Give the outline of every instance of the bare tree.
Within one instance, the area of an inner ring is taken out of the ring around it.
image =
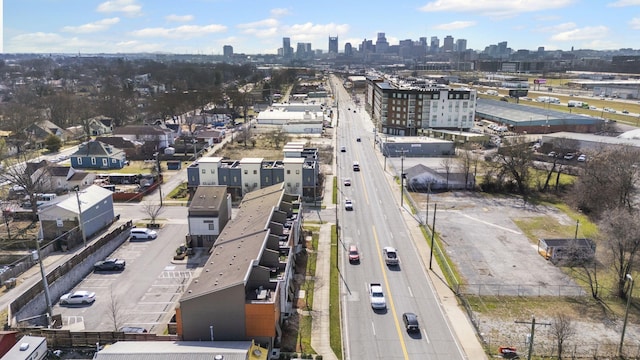
[[[602,148],[591,154],[584,166],[582,175],[576,182],[574,189],[573,203],[584,212],[592,214],[597,218],[606,211],[619,207],[634,208],[634,198],[638,191],[639,172],[636,164],[640,154],[640,150],[631,146],[626,145],[609,149]]]
[[[122,326],[123,321],[122,316],[122,310],[119,302],[113,290],[113,287],[110,287],[109,295],[108,310],[108,316],[110,321],[113,326],[113,332],[118,331]]]
[[[518,136],[510,139],[501,147],[496,156],[497,161],[500,172],[515,182],[519,193],[521,194],[526,202],[529,189],[530,172],[533,162],[533,152],[526,139],[522,136]]]
[[[159,203],[148,201],[146,201],[143,205],[143,210],[149,217],[151,221],[151,224],[155,224],[155,222],[157,218],[164,210],[163,206]]]
[[[565,341],[566,341],[576,335],[577,331],[571,317],[565,313],[559,312],[555,314],[553,322],[551,324],[550,328],[552,335],[555,339],[558,347],[558,359],[561,360],[563,354],[564,348],[563,348]]]
[[[30,207],[35,219],[38,210],[36,193],[44,193],[53,191],[48,170],[50,163],[45,160],[38,162],[28,162],[26,156],[23,152],[18,158],[18,163],[6,167],[0,174],[0,182],[7,182],[14,186],[20,187],[29,197]]]
[[[470,143],[465,143],[462,148],[458,152],[458,156],[456,160],[458,169],[464,174],[465,184],[465,189],[468,189],[468,184],[472,169],[474,172],[473,177],[475,178],[475,171],[477,166],[478,160],[478,156],[473,153],[472,147]],[[475,185],[475,179],[474,183]]]
[[[450,175],[453,169],[454,163],[453,159],[450,157],[445,157],[440,163],[440,165],[444,170],[446,174],[446,186],[448,190],[449,188],[449,181]]]
[[[601,229],[604,239],[604,243],[607,244],[612,263],[611,264],[615,272],[616,290],[617,295],[621,298],[625,298],[627,291],[627,286],[626,275],[631,273],[635,266],[636,257],[640,249],[640,228],[632,224],[640,224],[640,215],[637,211],[629,210],[625,208],[617,208],[607,212],[607,216],[601,223]]]

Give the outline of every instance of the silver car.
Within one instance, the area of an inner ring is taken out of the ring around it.
[[[60,305],[76,305],[80,304],[84,305],[91,304],[95,301],[95,292],[84,291],[80,290],[82,291],[77,291],[70,293],[65,294],[61,296],[60,301]]]

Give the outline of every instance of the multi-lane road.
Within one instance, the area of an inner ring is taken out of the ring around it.
[[[337,175],[339,179],[339,229],[342,253],[340,260],[341,290],[343,305],[344,341],[346,359],[465,359],[464,354],[445,316],[401,214],[399,205],[400,193],[391,187],[389,176],[378,159],[373,147],[374,137],[371,124],[363,117],[342,86],[334,81],[338,106],[337,149],[345,145],[346,151],[337,153]],[[367,285],[372,282],[382,283],[387,301],[387,311],[373,311],[370,306]],[[384,246],[397,247],[401,265],[394,268],[386,267],[381,251]],[[419,333],[407,333],[401,318],[404,312],[412,312],[418,315],[421,329]],[[348,264],[345,251],[351,243],[358,245],[361,253],[360,264]],[[343,204],[345,197],[353,200],[354,211],[345,211]],[[352,161],[358,161],[362,169],[358,172],[353,172]],[[344,186],[343,178],[351,178],[351,186]]]

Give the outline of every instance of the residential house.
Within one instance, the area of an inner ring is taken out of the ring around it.
[[[2,154],[6,156],[12,156],[17,154],[18,152],[18,147],[13,143],[13,139],[11,137],[12,132],[8,131],[0,130],[0,138],[3,139],[5,144],[3,149]]]
[[[126,155],[124,151],[99,141],[92,140],[81,144],[76,152],[70,156],[71,164],[74,168],[85,169],[120,169],[124,167],[126,163]]]
[[[48,136],[53,135],[57,136],[63,142],[67,140],[68,135],[65,130],[56,125],[50,121],[44,120],[32,124],[24,130],[29,140],[35,147],[40,148],[44,147],[44,143]]]
[[[83,234],[88,239],[101,230],[111,225],[115,217],[113,203],[112,192],[97,185],[92,185],[82,190],[69,192],[64,199],[39,211],[40,231],[41,238],[46,240],[61,239],[69,248],[83,242]],[[78,226],[80,221],[83,226]]]
[[[203,186],[198,187],[190,203],[188,213],[189,238],[191,242],[189,247],[202,247],[211,248],[223,229],[231,219],[231,196],[227,192],[227,186]]]
[[[303,240],[300,197],[286,193],[282,183],[247,193],[241,203],[237,214],[224,228],[219,236],[203,269],[197,277],[193,279],[180,299],[176,312],[178,335],[182,340],[195,341],[210,338],[211,326],[215,329],[215,339],[222,341],[243,341],[254,340],[270,347],[282,337],[282,324],[294,311],[293,304],[295,300],[293,277],[294,271],[294,255],[301,251]]]
[[[87,137],[83,126],[82,125],[78,125],[76,126],[72,126],[65,129],[67,136],[67,140],[85,140]]]
[[[158,150],[171,146],[175,143],[175,133],[171,130],[160,125],[156,126],[148,125],[143,125],[141,126],[127,126],[116,128],[114,129],[113,134],[132,141],[155,142]]]
[[[112,133],[114,128],[113,119],[103,116],[100,116],[89,119],[89,128],[92,136],[96,136],[107,135]]]
[[[49,166],[45,166],[35,170],[31,176],[32,182],[40,181],[42,184],[42,189],[57,192],[63,192],[73,188],[76,186],[83,188],[89,185],[93,184],[96,176],[95,173],[77,170],[70,166],[66,166],[51,164]]]
[[[405,168],[406,186],[410,191],[424,192],[433,191],[459,189],[471,189],[475,186],[473,173],[466,174],[467,179],[465,181],[465,174],[456,169],[448,171],[436,170],[419,164],[409,168]]]
[[[133,160],[140,158],[142,152],[143,142],[139,141],[132,141],[119,136],[99,136],[94,140],[107,144],[124,151],[127,158]]]
[[[195,137],[201,145],[203,143],[211,147],[215,143],[220,143],[224,138],[225,132],[221,130],[216,130],[209,129],[203,130],[198,132]]]

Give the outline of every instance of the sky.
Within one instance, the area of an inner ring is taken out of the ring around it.
[[[467,40],[467,48],[481,50],[489,45],[507,41],[509,48],[535,50],[542,45],[547,50],[593,49],[598,50],[614,50],[622,48],[640,49],[640,0],[402,0],[398,1],[364,0],[279,1],[273,0],[0,0],[2,20],[2,42],[0,52],[5,53],[135,53],[148,52],[184,54],[221,55],[224,44],[233,46],[234,53],[255,54],[276,54],[283,37],[289,37],[295,52],[297,42],[312,44],[312,48],[328,51],[328,36],[338,36],[340,53],[348,41],[356,50],[364,38],[375,41],[379,32],[384,32],[390,45],[397,45],[400,40],[439,37],[441,46],[445,36]]]

